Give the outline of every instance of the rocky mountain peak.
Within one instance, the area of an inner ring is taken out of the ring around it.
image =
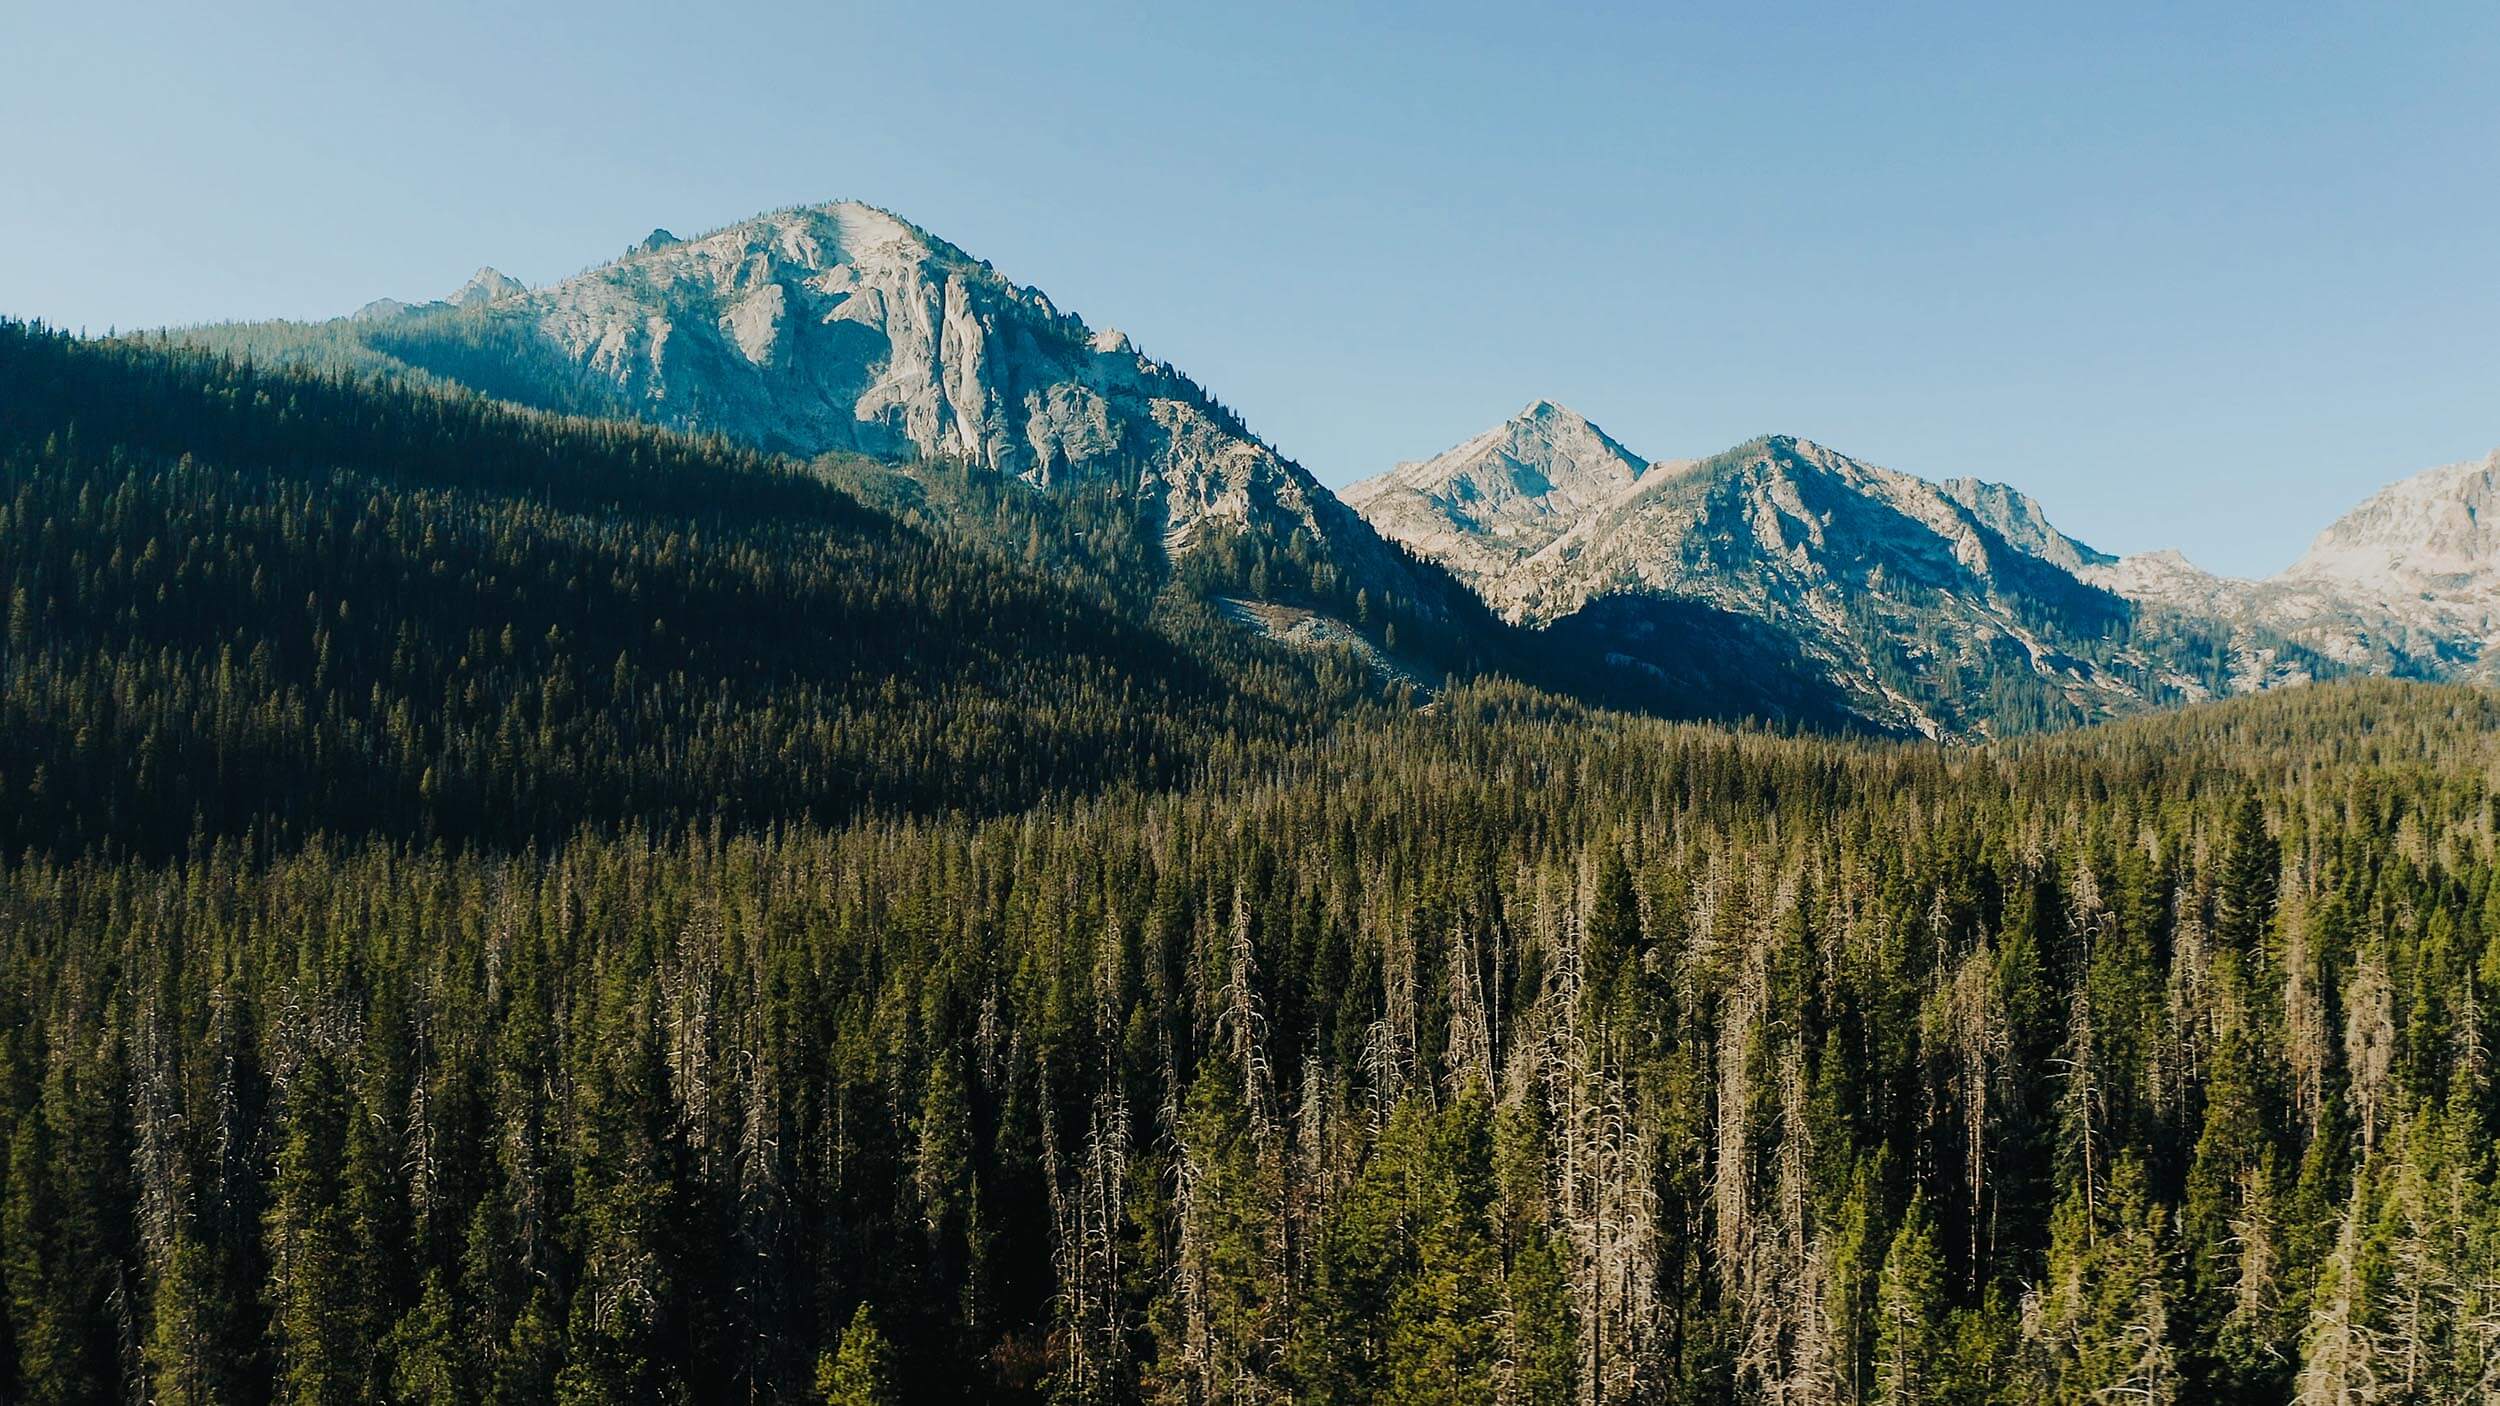
[[[1194,386],[1125,349],[1097,349],[1082,322],[1063,316],[1039,292],[1010,283],[985,265],[885,210],[857,202],[838,201],[771,212],[692,239],[644,240],[618,261],[533,293],[520,305],[560,357],[607,383],[636,414],[801,453],[848,451],[880,457],[954,456],[1046,484],[1172,446],[1174,411],[1157,417],[1157,402],[1181,403],[1219,432]]]
[[[1977,736],[1996,724],[1972,703],[1970,679],[2087,717],[2143,707],[2151,689],[2188,692],[2208,685],[2129,651],[2125,603],[2076,577],[2108,557],[2057,531],[2037,504],[2012,488],[1971,477],[1938,483],[1866,462],[1791,433],[1765,434],[1699,461],[1648,462],[1561,407],[1540,400],[1507,422],[1433,459],[1403,464],[1346,495],[1385,534],[1451,567],[1508,620],[1579,643],[1623,677],[1649,677],[1670,690],[1746,698],[1744,707],[1791,716],[1851,716],[1887,729],[1937,736]]]
[[[2321,532],[2298,562],[2270,579],[2252,580],[2212,575],[2170,550],[2133,555],[2084,569],[2086,579],[2135,600],[2225,624],[2239,631],[2263,631],[2350,669],[2430,677],[2494,680],[2500,672],[2500,452],[2412,475],[2375,493]]]
[[[1542,397],[1498,425],[1428,459],[1408,462],[1345,490],[1344,499],[1389,534],[1442,561],[1481,590],[1493,576],[1547,546],[1589,510],[1628,491],[1651,466],[1582,415]]]
[[[979,466],[1046,491],[1086,483],[1128,501],[1174,562],[1203,541],[1240,532],[1325,559],[1327,580],[1433,617],[1464,599],[1437,573],[1420,571],[1297,465],[1279,455],[1187,377],[1108,330],[1098,335],[1042,294],[887,210],[848,200],[774,210],[689,239],[657,229],[610,263],[535,290],[485,269],[456,297],[490,316],[493,326],[431,328],[412,354],[440,356],[466,373],[482,350],[497,358],[496,393],[527,402],[627,415],[803,456],[842,452],[893,461],[946,458]],[[444,356],[444,339],[477,336],[479,347]]]
[[[526,292],[526,285],[491,267],[480,267],[447,301],[455,306],[479,306]]]
[[[2333,582],[2365,594],[2397,597],[2486,587],[2500,581],[2500,504],[2500,449],[2484,457],[2435,468],[2402,480],[2373,495],[2320,533],[2303,557],[2283,574],[2286,581]]]
[[[2117,560],[2055,529],[2038,503],[2010,486],[1970,477],[1955,477],[1942,480],[1936,485],[1946,497],[1966,508],[1982,523],[2018,549],[2072,572]]]

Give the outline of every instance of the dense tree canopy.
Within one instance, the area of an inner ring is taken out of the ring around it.
[[[1497,680],[1457,684],[1421,710],[1379,700],[1360,666],[1199,635],[1187,612],[935,543],[804,474],[671,436],[15,332],[0,338],[0,574],[10,609],[0,700],[0,1396],[22,1401],[409,1401],[1715,1402],[2471,1401],[2500,1390],[2500,1097],[2491,1068],[2500,967],[2500,701],[2464,688],[2338,683],[1969,752],[1770,735],[1607,715]]]

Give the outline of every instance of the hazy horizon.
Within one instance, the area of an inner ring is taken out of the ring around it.
[[[771,207],[849,196],[889,207],[1185,370],[1334,487],[1450,446],[1544,396],[1578,409],[1641,454],[1674,459],[1785,431],[1927,478],[1970,474],[2023,488],[2068,532],[2111,552],[2177,547],[2210,570],[2261,576],[2286,565],[2327,522],[2388,481],[2499,446],[2500,146],[2480,88],[2500,56],[2500,13],[2462,5],[2408,11],[2216,9],[2183,19],[2150,7],[2040,18],[1933,7],[1887,13],[1629,17],[1562,8],[1526,21],[1487,9],[1239,16],[955,6],[939,20],[868,6],[834,14],[778,5],[715,12],[698,43],[662,8],[366,15],[276,4],[246,14],[25,12],[0,23],[0,118],[46,139],[20,154],[0,216],[0,312],[93,329],[343,313],[375,297],[440,297],[483,263],[538,285],[606,259],[655,225],[693,234]]]

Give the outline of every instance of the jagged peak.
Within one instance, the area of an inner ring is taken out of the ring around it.
[[[892,267],[917,264],[934,277],[963,276],[1001,291],[1055,330],[1070,345],[1137,357],[1151,373],[1183,380],[1169,364],[1147,360],[1124,336],[1100,344],[1083,320],[1059,308],[1041,289],[1011,281],[993,265],[885,207],[857,199],[839,198],[775,207],[685,238],[659,227],[618,256],[541,290],[541,296],[563,297],[575,284],[624,285],[720,282],[742,286],[781,279],[791,265],[802,271],[833,265]]]
[[[624,253],[566,280],[608,278],[621,274],[683,266],[690,259],[743,257],[741,246],[762,246],[766,251],[787,252],[786,236],[794,232],[831,245],[836,262],[852,262],[875,249],[892,249],[911,260],[929,259],[995,273],[989,265],[888,209],[858,200],[837,199],[788,205],[750,215],[690,236],[680,236],[661,226],[626,247]]]
[[[1818,461],[1836,461],[1861,462],[1845,454],[1802,436],[1783,432],[1771,432],[1754,436],[1699,462],[1716,464],[1722,461],[1749,461],[1762,458],[1795,457]]]
[[[489,266],[481,266],[447,301],[456,306],[477,306],[528,291],[523,283]]]
[[[1550,398],[1538,397],[1512,416],[1428,459],[1402,462],[1385,473],[1348,486],[1341,495],[1348,504],[1395,525],[1394,534],[1430,553],[1436,544],[1462,553],[1455,569],[1479,582],[1543,547],[1599,506],[1631,490],[1651,468],[1649,461],[1628,449],[1586,417]]]
[[[1830,454],[1818,445],[1789,434],[1771,433],[1753,436],[1726,449],[1693,461],[1696,468],[1711,471],[1722,471],[1746,467],[1762,460],[1811,453]]]
[[[962,457],[1046,486],[1065,480],[1137,474],[1166,507],[1165,550],[1177,556],[1201,521],[1264,530],[1278,523],[1337,542],[1348,568],[1403,597],[1421,592],[1409,566],[1310,477],[1192,379],[1109,328],[1099,335],[1042,293],[887,209],[839,198],[763,211],[688,239],[661,227],[604,262],[531,290],[483,271],[462,302],[514,296],[513,323],[538,339],[533,350],[570,363],[620,411],[798,453],[847,452],[887,458]]]
[[[1587,417],[1555,400],[1539,397],[1531,402],[1518,413],[1510,418],[1513,423],[1559,421],[1594,427]]]
[[[1936,489],[2016,548],[2073,572],[2088,566],[2106,566],[2118,560],[2057,529],[2037,500],[2009,485],[1970,476],[1958,476],[1938,480]]]

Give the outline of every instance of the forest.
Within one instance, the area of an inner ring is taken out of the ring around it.
[[[4,326],[0,348],[0,1400],[34,1402],[1581,1403],[2473,1402],[2499,1400],[2500,698],[2475,688],[2347,680],[1964,750],[1619,714],[1464,668],[1428,704],[1344,657],[1229,634],[1189,580],[1143,596],[1096,570],[1038,569],[1023,518],[988,543],[954,542],[860,500],[855,476],[610,422],[519,414],[461,394]]]

